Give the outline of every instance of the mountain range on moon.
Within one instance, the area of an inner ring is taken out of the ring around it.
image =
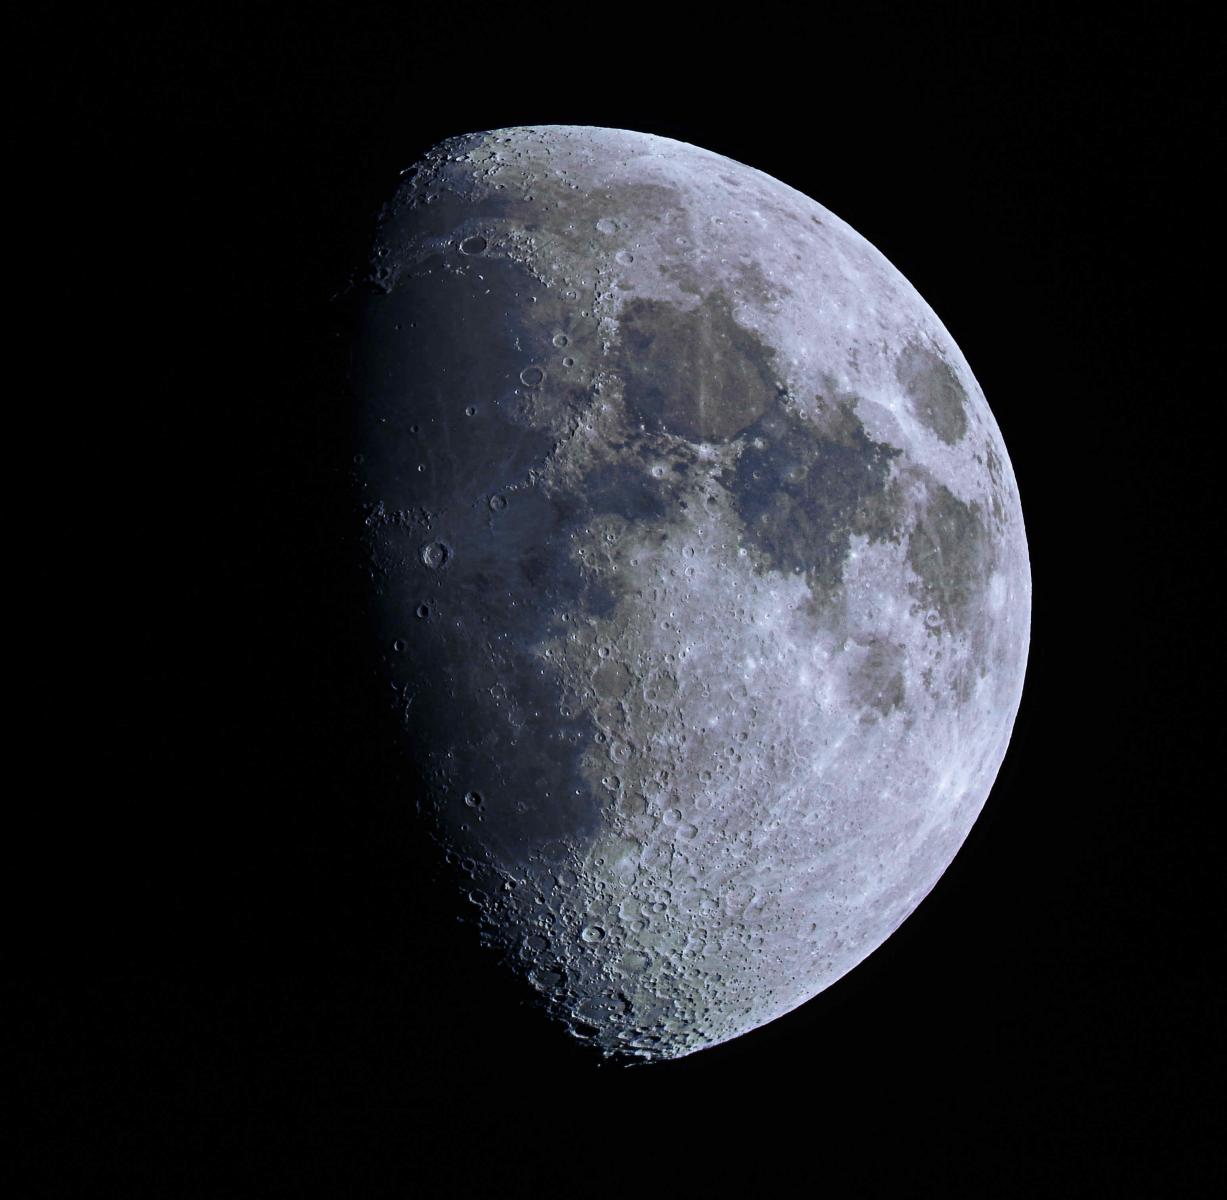
[[[607,1057],[634,1062],[675,1058],[733,1038],[797,1007],[851,970],[891,934],[937,883],[981,811],[1005,753],[1021,694],[1028,648],[1031,582],[1018,488],[999,429],[964,356],[918,292],[869,243],[820,204],[761,172],[695,146],[647,134],[578,125],[501,129],[447,140],[408,170],[380,216],[370,266],[344,299],[355,319],[348,380],[358,408],[363,535],[369,552],[373,627],[400,714],[402,747],[424,780],[428,821],[490,943],[558,1021]]]

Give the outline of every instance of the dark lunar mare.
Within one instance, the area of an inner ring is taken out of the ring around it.
[[[601,585],[585,580],[568,553],[572,537],[592,516],[583,496],[549,497],[527,480],[548,461],[554,439],[525,419],[523,371],[547,358],[551,322],[523,322],[527,295],[539,290],[525,271],[506,259],[484,254],[478,268],[457,246],[429,259],[388,293],[370,288],[359,302],[352,382],[360,401],[361,473],[380,502],[366,517],[379,623],[394,685],[401,694],[411,747],[449,841],[478,857],[484,848],[503,866],[589,840],[597,828],[600,802],[579,774],[579,755],[595,731],[589,717],[563,715],[561,692],[535,646],[566,627],[564,614],[607,610],[613,599]],[[560,387],[546,372],[541,387]],[[609,494],[629,495],[608,480]]]
[[[841,397],[834,404],[818,396],[816,412],[804,419],[794,410],[775,405],[746,431],[746,446],[738,460],[731,493],[747,533],[771,569],[786,574],[804,574],[818,603],[833,594],[840,586],[852,536],[857,533],[876,541],[898,538],[903,516],[897,491],[890,487],[891,463],[901,452],[869,438],[854,411],[852,398]]]
[[[915,413],[928,429],[948,445],[956,445],[967,432],[966,395],[949,364],[923,344],[912,342],[903,350],[896,364],[896,374]]]
[[[764,412],[782,390],[776,379],[773,354],[753,332],[735,321],[725,294],[717,288],[692,310],[683,310],[665,301],[637,299],[630,301],[619,315],[619,361],[625,375],[628,409],[648,425],[694,442],[728,442]]]

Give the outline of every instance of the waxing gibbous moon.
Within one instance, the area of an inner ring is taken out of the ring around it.
[[[552,126],[500,129],[444,141],[409,170],[381,215],[368,273],[350,296],[356,316],[349,382],[359,406],[363,532],[369,546],[375,628],[400,712],[402,748],[421,774],[430,829],[459,874],[488,941],[567,1029],[610,1057],[667,1060],[728,1040],[786,1013],[832,984],[883,943],[934,886],[980,814],[1005,752],[1020,699],[1029,639],[1030,571],[1017,485],[999,429],[963,355],[923,298],[873,246],[820,204],[761,172],[678,140],[613,129]]]

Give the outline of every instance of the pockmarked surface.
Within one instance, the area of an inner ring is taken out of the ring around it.
[[[551,125],[490,131],[445,141],[408,172],[381,216],[369,273],[350,298],[359,311],[349,379],[359,402],[364,520],[379,629],[407,749],[425,778],[431,827],[463,878],[487,939],[569,1029],[607,1055],[647,1060],[683,1056],[769,1022],[828,987],[883,943],[934,886],[980,814],[1005,752],[1021,693],[1028,646],[1031,584],[1019,496],[1002,436],[962,353],[914,288],[862,237],[816,202],[763,173],[696,147],[643,133]]]

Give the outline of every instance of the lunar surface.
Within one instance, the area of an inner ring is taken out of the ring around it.
[[[359,414],[363,533],[369,550],[375,618],[407,755],[425,780],[423,808],[489,942],[569,1031],[611,1058],[658,1060],[687,1055],[772,1021],[827,988],[884,942],[937,882],[980,812],[1003,758],[1019,702],[1029,641],[1030,571],[1017,486],[1000,432],[963,354],[920,295],[865,239],[815,201],[751,167],[672,139],[598,127],[504,128],[445,141],[409,170],[381,215],[368,273],[349,295],[357,316],[348,376]]]

